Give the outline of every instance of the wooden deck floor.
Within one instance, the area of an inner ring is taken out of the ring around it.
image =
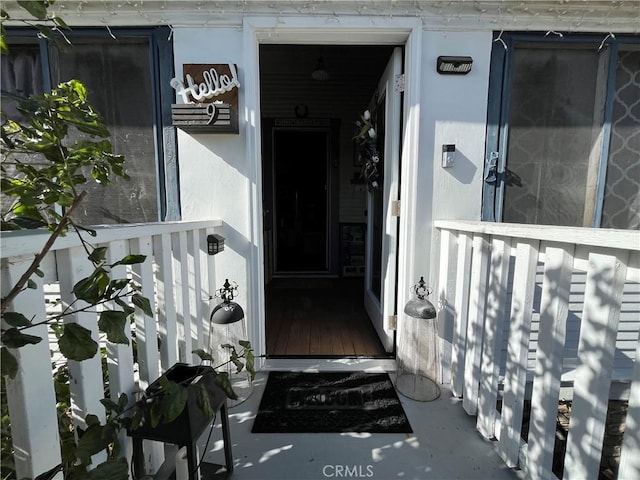
[[[363,279],[299,279],[287,278],[273,280],[266,289],[266,339],[268,356],[366,356],[371,357],[388,356],[378,338],[363,307]]]

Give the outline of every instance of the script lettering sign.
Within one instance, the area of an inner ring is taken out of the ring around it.
[[[183,64],[183,71],[184,79],[175,78],[171,80],[171,86],[175,89],[177,98],[183,103],[172,105],[172,113],[173,125],[189,132],[238,133],[238,90],[240,86],[236,64]]]

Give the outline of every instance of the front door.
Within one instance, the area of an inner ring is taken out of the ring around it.
[[[374,164],[377,173],[374,186],[370,181],[367,196],[367,223],[365,285],[365,307],[376,331],[387,352],[391,352],[394,344],[394,332],[390,325],[390,320],[395,314],[398,224],[398,217],[393,214],[394,202],[399,199],[399,174],[401,123],[401,94],[395,83],[402,73],[402,48],[395,48],[382,76],[371,104],[372,118],[376,133],[376,144],[380,159]]]
[[[328,207],[328,154],[329,134],[328,130],[315,130],[275,129],[273,135],[274,193],[276,246],[275,265],[276,273],[286,274],[299,273],[327,273],[329,266],[328,232],[329,228]]]

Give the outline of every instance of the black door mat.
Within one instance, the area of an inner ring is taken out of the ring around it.
[[[392,382],[387,373],[341,372],[308,373],[286,372],[270,372],[262,397],[259,409],[252,428],[252,433],[331,433],[354,432],[385,433],[413,433]]]

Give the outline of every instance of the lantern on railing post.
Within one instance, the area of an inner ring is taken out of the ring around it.
[[[237,294],[238,287],[236,283],[230,284],[227,278],[223,287],[217,290],[215,296],[223,300],[213,308],[210,318],[210,346],[216,365],[223,364],[238,398],[227,400],[230,408],[243,402],[252,394],[253,388],[249,373],[244,369],[238,373],[235,365],[231,360],[232,346],[239,349],[239,342],[247,340],[244,311],[240,305],[233,300]]]
[[[224,250],[224,243],[225,239],[223,236],[216,234],[211,234],[207,236],[207,251],[208,255],[216,255]]]
[[[436,310],[433,304],[425,298],[432,292],[425,284],[422,276],[419,282],[411,288],[416,296],[405,305],[404,312],[410,318],[403,327],[398,344],[396,388],[399,392],[409,398],[419,401],[431,401],[437,399],[440,395],[440,388],[436,380],[438,372],[438,353],[437,349],[438,339],[436,324]]]

